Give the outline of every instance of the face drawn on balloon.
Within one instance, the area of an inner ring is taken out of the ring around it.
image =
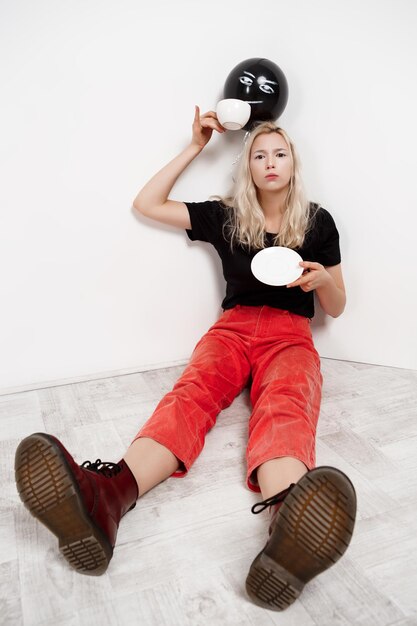
[[[278,86],[278,81],[269,80],[263,76],[256,77],[255,75],[250,72],[243,70],[242,74],[239,78],[240,83],[245,87],[246,94],[250,94],[256,87],[251,90],[251,88],[255,81],[258,85],[260,91],[266,94],[270,95],[276,93],[272,85]],[[241,98],[242,100],[244,99],[250,104],[261,104],[264,100],[246,100],[246,98]]]
[[[224,90],[224,98],[234,98],[249,102],[252,110],[250,119],[244,128],[250,131],[257,121],[276,120],[284,110],[288,100],[288,86],[285,76],[280,68],[274,62],[261,58],[252,58],[242,62],[235,67],[226,79]]]

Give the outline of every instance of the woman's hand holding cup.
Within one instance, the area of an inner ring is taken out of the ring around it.
[[[200,116],[200,109],[196,104],[195,109],[195,115],[192,127],[192,139],[191,144],[197,146],[201,149],[203,149],[210,139],[214,130],[216,130],[220,133],[227,131],[219,122],[215,111],[210,111]]]

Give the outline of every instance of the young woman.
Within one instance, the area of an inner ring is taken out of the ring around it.
[[[137,195],[133,206],[146,217],[187,230],[190,239],[211,242],[221,257],[226,284],[222,315],[198,342],[186,368],[172,390],[164,396],[119,463],[85,462],[79,466],[57,438],[40,432],[26,437],[17,448],[15,465],[18,490],[26,508],[58,537],[61,551],[70,564],[81,573],[97,575],[104,573],[111,559],[121,516],[135,506],[137,498],[170,476],[184,476],[202,450],[206,433],[214,426],[217,416],[250,383],[251,411],[247,452],[247,486],[264,498],[251,509],[255,514],[267,508],[272,515],[267,543],[251,565],[246,582],[247,593],[255,604],[278,611],[289,607],[309,580],[335,563],[347,549],[353,531],[356,509],[355,489],[346,475],[335,467],[315,467],[315,437],[320,407],[322,379],[319,356],[313,343],[309,322],[314,314],[314,291],[324,312],[337,318],[345,308],[345,292],[340,261],[339,236],[333,218],[325,209],[306,200],[300,176],[300,166],[295,147],[285,131],[269,122],[259,124],[249,135],[239,163],[233,195],[199,203],[171,201],[168,196],[179,175],[204,148],[215,131],[224,132],[213,110],[202,115],[196,106],[190,145],[152,178]],[[257,280],[250,270],[251,259],[260,249],[276,245],[295,249],[303,257],[301,278],[284,287],[272,287]]]

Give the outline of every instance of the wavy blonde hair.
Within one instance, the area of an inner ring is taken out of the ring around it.
[[[265,238],[266,224],[264,214],[257,196],[257,189],[253,181],[249,164],[253,142],[260,134],[278,133],[283,137],[287,144],[291,153],[293,165],[293,169],[287,192],[283,217],[280,231],[273,241],[273,245],[295,248],[301,247],[309,227],[309,219],[313,206],[307,199],[301,177],[301,164],[294,144],[286,132],[272,122],[262,122],[251,131],[244,146],[238,165],[231,195],[224,197],[211,195],[211,199],[219,200],[228,210],[229,215],[224,224],[223,232],[226,239],[230,237],[231,251],[235,242],[249,248],[265,248]]]

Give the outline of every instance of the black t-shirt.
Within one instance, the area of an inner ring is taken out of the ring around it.
[[[265,305],[286,310],[310,318],[314,317],[314,292],[304,292],[300,287],[270,286],[261,282],[252,274],[251,267],[252,258],[259,250],[250,250],[234,242],[233,254],[230,248],[230,239],[226,240],[223,231],[223,225],[231,209],[226,209],[218,200],[201,202],[186,202],[191,222],[191,229],[185,229],[191,241],[198,240],[211,243],[217,251],[222,261],[223,273],[226,283],[226,295],[221,305],[224,310],[232,308],[237,305],[258,306]],[[328,211],[321,207],[316,210],[311,202],[311,224],[302,247],[295,249],[305,261],[314,261],[326,266],[333,266],[340,263],[339,235],[334,220]],[[275,235],[271,233],[265,233],[265,242],[267,247],[272,246]]]

